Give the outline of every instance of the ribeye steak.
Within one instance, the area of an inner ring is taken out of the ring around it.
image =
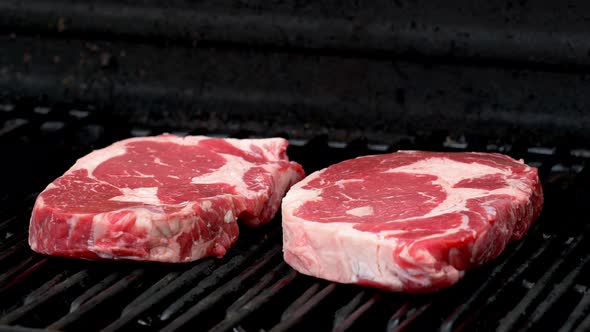
[[[29,244],[33,250],[45,254],[93,259],[125,259],[170,262],[186,262],[213,255],[220,257],[236,242],[238,235],[237,218],[250,227],[270,222],[279,207],[281,199],[290,186],[304,176],[301,166],[288,160],[286,153],[287,141],[281,138],[259,139],[223,139],[198,136],[181,137],[166,134],[159,136],[127,139],[91,153],[78,160],[65,174],[51,183],[37,198],[30,222]]]
[[[390,154],[362,157],[342,162],[312,174],[291,188],[282,203],[282,219],[284,235],[284,257],[287,263],[302,273],[338,282],[367,285],[394,291],[425,292],[447,287],[457,282],[468,268],[479,265],[498,256],[510,240],[521,238],[540,213],[543,202],[543,195],[536,169],[501,154],[481,153],[444,153],[405,151]]]

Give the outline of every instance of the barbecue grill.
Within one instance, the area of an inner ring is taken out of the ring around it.
[[[133,6],[122,1],[33,1],[24,6],[19,1],[0,2],[0,149],[2,156],[0,215],[0,330],[15,331],[78,330],[137,331],[360,331],[370,329],[389,331],[540,330],[563,331],[590,330],[589,254],[590,230],[586,212],[590,185],[590,115],[586,110],[590,103],[588,18],[583,15],[588,4],[571,2],[564,8],[518,2],[463,3],[457,11],[426,3],[415,4],[400,0],[360,8],[357,3],[340,1],[322,6],[304,1],[288,1],[270,5],[263,1],[145,1]],[[469,272],[457,285],[434,294],[403,294],[332,283],[298,274],[282,261],[280,216],[261,229],[242,229],[238,242],[223,259],[210,258],[183,265],[127,262],[95,262],[44,256],[33,253],[27,246],[28,221],[36,195],[84,154],[120,139],[164,132],[239,138],[281,136],[290,139],[289,158],[302,164],[308,173],[350,157],[408,149],[444,151],[497,151],[538,166],[546,198],[542,216],[522,240],[510,244],[499,258]]]

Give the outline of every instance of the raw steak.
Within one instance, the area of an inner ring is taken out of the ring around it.
[[[258,226],[271,220],[279,207],[281,199],[289,187],[304,176],[301,165],[289,161],[286,153],[287,141],[281,138],[259,139],[217,139],[200,136],[178,137],[171,134],[152,137],[127,139],[93,152],[78,160],[74,166],[48,186],[37,198],[30,222],[29,244],[33,250],[45,254],[93,259],[124,259],[169,262],[186,262],[213,255],[220,257],[236,242],[238,235],[237,218],[249,226]]]
[[[540,213],[543,201],[543,195],[536,169],[501,154],[471,153],[440,153],[404,151],[385,155],[369,156],[348,160],[312,174],[292,188],[283,200],[282,209],[284,239],[284,257],[287,263],[302,273],[342,283],[353,283],[397,291],[420,292],[432,291],[455,284],[468,268],[481,264],[498,256],[510,240],[521,238]]]

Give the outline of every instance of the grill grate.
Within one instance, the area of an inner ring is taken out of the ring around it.
[[[156,331],[175,331],[185,329],[221,331],[278,331],[297,330],[356,331],[377,325],[384,330],[413,331],[438,329],[448,331],[496,329],[502,331],[535,329],[541,326],[553,330],[566,331],[589,328],[590,299],[587,280],[590,275],[590,259],[587,255],[590,229],[582,211],[590,186],[587,166],[589,153],[579,146],[538,147],[524,139],[505,141],[463,138],[456,144],[443,133],[412,137],[390,144],[359,139],[345,144],[330,141],[328,136],[295,140],[289,151],[290,158],[301,162],[308,172],[341,160],[365,154],[407,149],[502,151],[539,167],[546,196],[546,204],[541,218],[522,241],[511,244],[497,260],[471,271],[457,286],[434,294],[397,294],[349,285],[341,285],[300,275],[288,267],[281,259],[281,236],[279,219],[260,229],[243,231],[237,245],[222,259],[205,259],[191,264],[173,265],[126,262],[90,262],[43,256],[32,253],[26,244],[26,231],[32,205],[38,192],[83,154],[128,136],[167,131],[183,131],[187,128],[126,128],[124,120],[106,118],[100,111],[67,105],[44,107],[28,102],[2,104],[0,117],[0,146],[11,158],[0,178],[3,184],[0,190],[0,285],[0,328],[18,331],[48,330]],[[235,133],[229,136],[241,137],[256,133]]]

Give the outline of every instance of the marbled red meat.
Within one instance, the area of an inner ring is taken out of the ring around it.
[[[363,157],[342,162],[312,174],[291,188],[282,203],[282,211],[284,238],[284,257],[287,263],[302,273],[338,282],[368,285],[395,291],[423,292],[436,290],[455,284],[464,274],[465,270],[491,260],[500,254],[510,240],[521,238],[540,213],[543,202],[543,195],[536,169],[501,154],[479,153],[444,153],[406,151],[389,154]]]
[[[281,199],[289,187],[304,176],[301,166],[288,160],[286,153],[287,141],[281,138],[259,139],[222,139],[199,136],[180,137],[172,135],[127,139],[93,152],[78,160],[72,168],[49,185],[37,198],[30,222],[29,244],[33,250],[45,254],[93,259],[125,259],[170,262],[186,262],[213,255],[220,257],[236,242],[239,233],[237,219],[249,226],[258,226],[271,220],[280,206]]]

